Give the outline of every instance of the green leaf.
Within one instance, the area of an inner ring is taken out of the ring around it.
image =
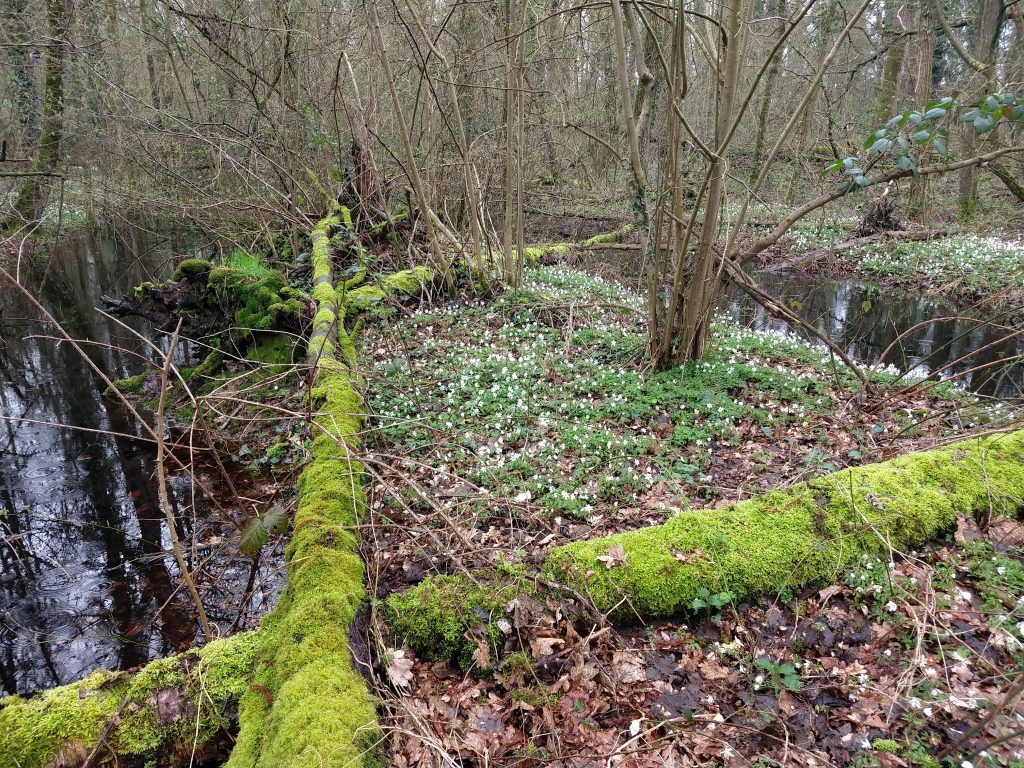
[[[866,176],[862,175],[855,178],[855,184],[859,187],[863,188],[869,185],[869,180]]]
[[[283,506],[278,504],[265,512],[261,517],[264,525],[267,530],[279,535],[285,533],[287,529],[289,518],[288,512]]]
[[[911,170],[913,167],[913,160],[909,155],[904,155],[899,158],[898,163],[899,167],[904,170]]]
[[[948,158],[948,147],[942,139],[936,138],[931,145],[943,158]]]
[[[869,152],[875,153],[879,153],[887,151],[892,147],[892,140],[885,138],[879,138],[872,143],[869,148]]]
[[[268,540],[268,531],[264,523],[259,517],[251,521],[242,532],[240,546],[240,552],[244,555],[251,556],[256,554]]]
[[[914,133],[911,138],[918,143],[925,143],[930,139],[932,135],[929,130],[921,130]]]
[[[985,98],[985,106],[990,112],[994,111],[998,109],[1002,106],[999,100],[994,96],[990,95]]]
[[[974,126],[977,133],[982,134],[987,132],[993,128],[994,124],[993,118],[986,116],[980,116],[974,120]]]
[[[1010,120],[1020,122],[1024,116],[1024,105],[1016,105],[1011,109]]]
[[[914,125],[919,125],[923,121],[923,117],[920,113],[915,111],[908,114],[908,120]]]
[[[924,118],[931,121],[938,120],[946,116],[947,110],[940,107],[935,107],[928,110],[924,113]]]

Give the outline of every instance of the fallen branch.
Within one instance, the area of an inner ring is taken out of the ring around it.
[[[824,259],[845,252],[876,243],[899,241],[907,241],[918,242],[948,237],[954,234],[947,229],[938,228],[934,229],[885,231],[866,236],[851,239],[839,244],[813,250],[796,256],[779,265],[769,266],[769,270],[773,272],[782,272],[792,270],[802,271],[808,269]]]
[[[238,740],[226,767],[358,768],[374,750],[379,737],[374,703],[360,674],[353,668],[348,639],[349,628],[366,598],[356,532],[367,504],[361,484],[362,467],[356,456],[363,412],[353,342],[343,328],[344,311],[331,275],[330,231],[343,221],[340,209],[317,224],[312,233],[313,296],[317,307],[307,354],[312,368],[313,384],[309,397],[317,405],[311,459],[298,478],[299,495],[293,534],[286,550],[287,585],[276,608],[262,621],[252,689],[244,695],[240,704]]]

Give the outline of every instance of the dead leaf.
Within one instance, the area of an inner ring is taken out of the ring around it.
[[[553,653],[555,647],[563,644],[563,639],[556,637],[536,637],[531,640],[531,650],[534,660],[538,660],[543,657]]]
[[[819,591],[818,596],[822,607],[826,604],[831,597],[842,591],[843,587],[839,584],[833,584]]]
[[[612,669],[613,675],[617,682],[624,684],[638,683],[646,680],[646,666],[642,655],[636,651],[622,650],[613,653]]]
[[[390,663],[388,665],[387,670],[389,677],[395,685],[401,688],[408,688],[413,679],[413,668],[415,661],[412,653],[402,649],[393,652]]]
[[[605,564],[606,568],[610,569],[618,565],[625,565],[627,562],[627,555],[622,545],[617,543],[611,546],[608,551],[607,555],[601,556],[597,556],[597,560]]]
[[[683,563],[688,563],[703,559],[704,555],[703,551],[699,549],[696,549],[691,552],[685,553],[672,549],[672,553],[675,559]]]

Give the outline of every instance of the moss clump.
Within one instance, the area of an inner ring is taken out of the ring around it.
[[[115,397],[115,391],[124,394],[132,394],[139,393],[143,387],[150,374],[145,372],[121,379],[115,380],[104,391],[104,397]]]
[[[520,568],[505,568],[490,579],[477,583],[462,575],[432,577],[409,590],[391,595],[384,603],[383,614],[391,630],[421,658],[434,661],[451,660],[468,667],[476,645],[466,638],[467,629],[480,628],[495,642],[500,636],[496,621],[506,615],[505,606],[519,594],[535,594],[537,588]]]
[[[209,261],[199,258],[189,258],[179,263],[173,275],[173,281],[187,280],[194,281],[204,281],[214,267]]]
[[[995,514],[1017,514],[1024,498],[1024,430],[1011,434],[965,441],[946,448],[904,456],[888,462],[843,471],[727,507],[679,514],[663,525],[564,546],[551,552],[545,570],[554,578],[590,596],[601,610],[635,611],[645,615],[665,616],[689,607],[702,588],[730,592],[740,598],[832,578],[866,553],[878,555],[924,542],[954,525],[957,514],[973,515],[991,508]],[[609,567],[596,558],[611,555],[626,559]]]
[[[297,318],[302,309],[302,293],[288,287],[284,275],[276,270],[267,270],[259,277],[225,266],[212,268],[208,277],[209,300],[227,314],[238,328],[254,330],[266,330],[281,326],[284,320]]]
[[[343,295],[343,303],[352,311],[362,311],[391,298],[404,298],[416,296],[434,280],[434,271],[424,265],[410,269],[403,270],[385,277],[376,283],[349,290]]]
[[[190,752],[193,743],[200,748],[231,725],[230,711],[247,687],[256,648],[255,633],[243,633],[211,643],[199,650],[153,662],[136,673],[97,671],[77,683],[46,691],[31,698],[13,696],[0,700],[0,765],[40,768],[56,764],[63,751],[92,751],[117,713],[120,718],[103,741],[117,755],[160,762],[180,749]]]
[[[260,339],[247,351],[246,358],[251,361],[266,365],[274,366],[291,365],[294,351],[294,341],[289,337],[282,334],[273,334]]]
[[[188,383],[196,381],[202,382],[214,376],[220,368],[223,362],[223,353],[217,349],[212,349],[198,365],[180,368],[179,373],[182,380]]]
[[[633,225],[626,225],[621,228],[611,232],[601,233],[585,240],[580,244],[584,247],[605,244],[617,243],[622,241],[627,236],[633,232]]]
[[[525,266],[535,266],[540,264],[543,259],[558,259],[569,255],[571,251],[571,246],[567,244],[547,244],[528,247],[524,248],[523,252],[524,262]],[[514,257],[518,259],[518,252],[514,252]]]

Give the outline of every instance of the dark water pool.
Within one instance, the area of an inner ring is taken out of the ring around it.
[[[942,378],[953,377],[967,389],[982,396],[1011,399],[1024,395],[1024,337],[1009,329],[1010,317],[993,312],[983,317],[920,293],[880,288],[856,279],[826,279],[762,272],[756,275],[758,284],[835,340],[855,359],[874,365],[884,353],[883,364],[921,375],[936,374]],[[731,318],[758,329],[786,329],[786,324],[774,319],[745,295],[735,292],[725,298],[722,307]]]
[[[126,408],[101,395],[104,385],[70,344],[41,337],[55,332],[39,321],[39,312],[0,276],[0,490],[0,692],[23,692],[73,681],[96,667],[127,668],[195,643],[194,612],[179,581],[157,495],[154,453],[149,445],[131,438],[143,433]],[[38,299],[78,338],[92,341],[86,348],[91,359],[113,379],[143,370],[146,363],[130,354],[153,355],[136,337],[96,311],[102,295],[124,293],[143,280],[160,279],[186,245],[180,238],[133,227],[116,232],[69,237],[49,247],[47,272]],[[178,532],[183,542],[207,542],[221,527],[203,499],[194,497],[189,479],[178,476],[171,481],[172,503],[181,521]],[[218,573],[218,595],[237,610],[238,599],[231,596],[232,582],[246,583],[248,564],[242,562]],[[231,612],[211,610],[223,630],[235,619]],[[249,608],[256,613],[266,608],[259,593]]]

